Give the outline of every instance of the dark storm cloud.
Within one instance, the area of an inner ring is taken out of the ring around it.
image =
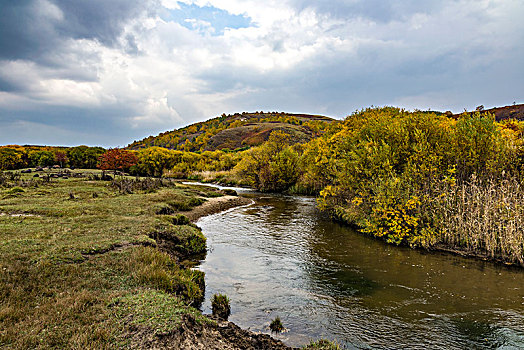
[[[0,0],[0,7],[2,10],[0,26],[0,59],[6,59],[10,60],[19,59],[28,59],[40,56],[44,52],[57,45],[58,39],[54,28],[57,18],[53,18],[50,14],[42,14],[36,5],[36,1],[28,0],[13,1],[9,0]]]
[[[97,108],[81,108],[66,106],[51,106],[39,111],[37,119],[34,111],[10,111],[0,118],[0,139],[3,144],[45,144],[66,145],[76,145],[83,144],[108,146],[113,145],[127,145],[130,141],[130,135],[138,133],[127,124],[122,122],[132,111],[124,106],[120,106]]]
[[[144,11],[151,8],[151,1],[107,0],[74,1],[68,0],[54,0],[54,2],[64,13],[65,20],[61,24],[57,26],[57,30],[61,35],[78,39],[95,39],[108,46],[114,45],[116,39],[121,33],[123,23],[139,15]]]
[[[0,59],[11,60],[22,59],[36,61],[47,61],[63,47],[68,39],[93,39],[107,46],[114,45],[122,31],[124,23],[151,8],[152,1],[106,0],[72,1],[68,0],[0,0],[1,15],[0,28]]]

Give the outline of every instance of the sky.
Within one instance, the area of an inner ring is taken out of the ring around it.
[[[372,106],[395,106],[410,109],[462,112],[483,105],[487,108],[524,102],[524,1],[520,0],[265,0],[88,0],[0,0],[0,145],[11,144],[125,146],[135,140],[229,113],[248,111],[277,111],[319,114],[341,119],[357,110]]]

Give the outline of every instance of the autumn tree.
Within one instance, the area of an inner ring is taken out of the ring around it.
[[[181,158],[182,152],[178,151],[174,151],[159,147],[150,147],[140,151],[138,154],[138,168],[141,173],[151,176],[161,177],[165,169],[171,169],[179,160]]]
[[[244,154],[243,158],[236,166],[235,171],[238,175],[263,192],[278,192],[287,190],[295,183],[300,175],[298,164],[299,157],[291,145],[290,135],[284,133],[280,131],[273,131],[267,142],[260,146],[252,149]]]
[[[0,169],[7,170],[20,168],[24,166],[23,157],[23,152],[10,148],[0,148]]]
[[[65,152],[60,151],[56,151],[54,155],[54,160],[57,164],[58,162],[61,168],[62,167],[68,162],[68,158]]]
[[[108,150],[100,156],[99,161],[98,168],[105,170],[113,170],[115,174],[117,170],[126,171],[134,165],[136,165],[138,160],[134,152],[116,148]]]

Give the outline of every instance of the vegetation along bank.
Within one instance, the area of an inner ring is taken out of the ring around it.
[[[441,249],[517,265],[524,266],[524,228],[522,224],[524,209],[522,183],[524,156],[524,105],[516,105],[484,111],[481,105],[477,111],[460,114],[421,111],[409,112],[393,107],[371,108],[356,112],[341,121],[319,116],[259,112],[226,115],[132,143],[128,149],[119,152],[133,154],[134,161],[99,164],[103,169],[128,171],[132,174],[172,178],[182,178],[252,186],[263,192],[285,192],[318,195],[318,207],[336,219],[355,226],[362,232],[393,244],[432,249]],[[65,157],[55,155],[54,163],[76,164],[85,159],[82,164],[95,164],[92,154],[105,151],[84,146],[66,150]],[[42,157],[45,151],[10,149],[4,153],[18,152],[18,158],[43,165],[50,156]],[[7,163],[2,155],[4,169],[14,166]]]

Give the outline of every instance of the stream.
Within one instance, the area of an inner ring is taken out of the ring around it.
[[[287,331],[275,337],[290,346],[301,346],[319,338],[335,340],[348,349],[461,349],[524,348],[524,270],[442,253],[433,253],[389,245],[358,233],[346,226],[333,222],[319,213],[315,206],[315,199],[308,197],[256,194],[245,192],[254,200],[253,204],[202,218],[197,223],[207,238],[208,254],[197,268],[206,273],[206,298],[202,306],[203,313],[211,313],[210,299],[214,293],[224,293],[231,299],[231,321],[243,328],[258,332],[270,333],[268,325],[278,315]]]

